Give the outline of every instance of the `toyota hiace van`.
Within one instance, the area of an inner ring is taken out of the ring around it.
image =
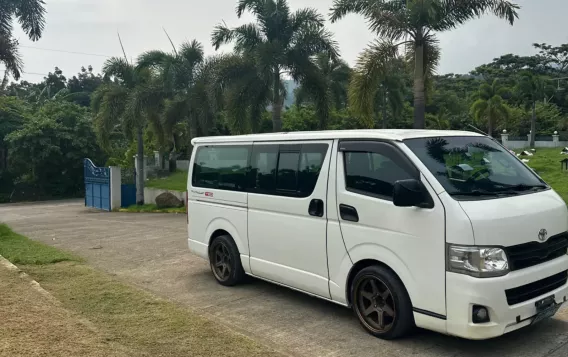
[[[189,169],[187,206],[189,248],[195,254],[208,260],[215,279],[225,286],[235,285],[248,275],[291,288],[353,309],[362,326],[371,334],[386,339],[402,336],[415,326],[470,339],[485,339],[501,335],[553,316],[568,298],[568,215],[566,203],[532,170],[494,139],[471,132],[418,130],[354,130],[196,138]]]

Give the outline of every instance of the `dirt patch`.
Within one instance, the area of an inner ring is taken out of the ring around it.
[[[42,294],[32,286],[29,280],[21,277],[18,271],[10,270],[0,265],[0,337],[0,356],[126,356],[135,356],[136,354],[124,347],[112,341],[108,341],[105,336],[91,327],[78,316],[59,306]]]

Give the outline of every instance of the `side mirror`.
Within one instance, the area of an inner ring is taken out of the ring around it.
[[[408,179],[396,181],[394,185],[393,202],[395,206],[402,207],[409,207],[432,208],[433,204],[432,200],[423,184],[419,180],[413,179]]]

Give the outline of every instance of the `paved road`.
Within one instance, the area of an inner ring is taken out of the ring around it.
[[[568,357],[568,309],[564,309],[554,319],[500,338],[481,342],[463,340],[421,330],[414,336],[403,340],[388,342],[371,337],[362,330],[350,310],[293,291],[256,280],[235,288],[225,288],[215,282],[206,262],[189,254],[186,245],[185,215],[108,213],[85,209],[80,201],[68,201],[34,204],[0,205],[0,222],[8,223],[18,232],[34,239],[72,251],[86,258],[92,265],[164,297],[186,305],[199,313],[210,317],[292,356],[382,356],[405,356],[450,357],[459,356],[510,357],[529,356]]]

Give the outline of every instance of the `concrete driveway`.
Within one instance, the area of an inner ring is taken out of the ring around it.
[[[84,209],[82,200],[33,204],[0,205],[0,221],[8,224],[16,231],[29,237],[76,253],[86,258],[90,264],[159,295],[185,305],[197,312],[227,325],[291,356],[437,356],[482,356],[486,357],[531,356],[568,357],[568,308],[561,311],[556,318],[496,339],[480,342],[463,340],[422,330],[412,337],[392,342],[382,341],[366,334],[348,309],[283,288],[255,280],[234,288],[222,287],[216,283],[209,269],[207,262],[189,254],[186,245],[186,222],[185,215],[112,213]]]

